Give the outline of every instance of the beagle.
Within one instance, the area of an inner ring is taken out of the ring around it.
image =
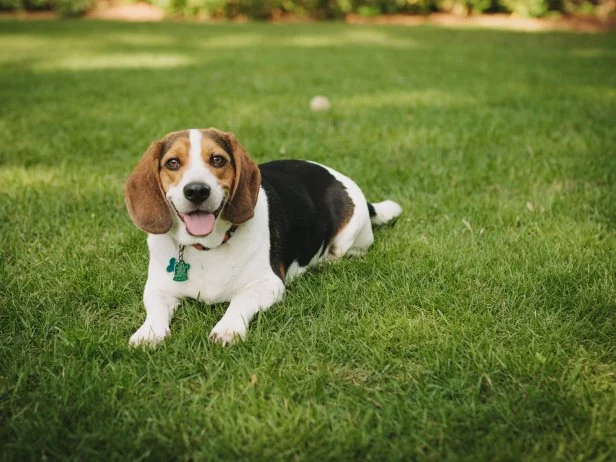
[[[145,322],[130,338],[130,345],[155,345],[169,335],[171,318],[181,299],[189,297],[210,303],[230,302],[225,314],[210,332],[209,339],[224,345],[245,338],[250,321],[258,311],[266,309],[282,299],[286,281],[325,259],[336,259],[348,254],[362,254],[373,242],[372,225],[384,224],[401,214],[401,207],[392,201],[369,204],[359,187],[350,179],[332,169],[312,162],[296,160],[280,160],[257,165],[232,134],[210,128],[174,132],[151,144],[128,179],[125,188],[125,198],[129,214],[136,226],[148,233],[147,241],[150,255],[147,280],[144,291]]]

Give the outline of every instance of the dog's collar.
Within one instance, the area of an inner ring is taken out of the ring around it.
[[[237,229],[239,225],[232,225],[225,233],[225,235],[223,241],[221,245],[227,242],[233,235]],[[210,248],[206,247],[201,244],[197,243],[198,244],[192,244],[192,248],[193,247],[198,250],[202,251],[206,251],[211,250]]]
[[[173,257],[170,259],[169,264],[166,268],[167,272],[174,273],[173,280],[179,282],[187,281],[189,278],[188,274],[190,269],[190,264],[184,261],[184,251],[185,247],[184,245],[180,245],[177,259]],[[239,226],[233,224],[226,232],[222,244],[226,243],[232,236]],[[211,249],[199,244],[192,244],[192,247],[202,251],[210,250]]]

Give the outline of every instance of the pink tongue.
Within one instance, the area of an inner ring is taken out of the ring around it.
[[[204,236],[211,233],[214,225],[215,219],[214,214],[203,212],[193,212],[193,213],[181,215],[184,222],[189,233],[195,236]]]

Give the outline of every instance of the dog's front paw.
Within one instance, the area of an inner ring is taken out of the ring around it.
[[[247,327],[244,321],[241,317],[226,319],[223,317],[212,330],[209,336],[210,340],[216,343],[219,343],[224,346],[233,344],[237,339],[242,340],[245,338],[247,331]]]
[[[170,332],[169,327],[165,325],[158,325],[150,323],[146,321],[131,337],[129,341],[129,345],[133,346],[145,345],[153,347],[160,343]]]

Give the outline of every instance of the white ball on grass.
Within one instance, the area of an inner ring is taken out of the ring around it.
[[[329,111],[331,108],[331,104],[328,98],[324,96],[319,95],[312,98],[310,102],[310,106],[313,112],[314,111]]]

